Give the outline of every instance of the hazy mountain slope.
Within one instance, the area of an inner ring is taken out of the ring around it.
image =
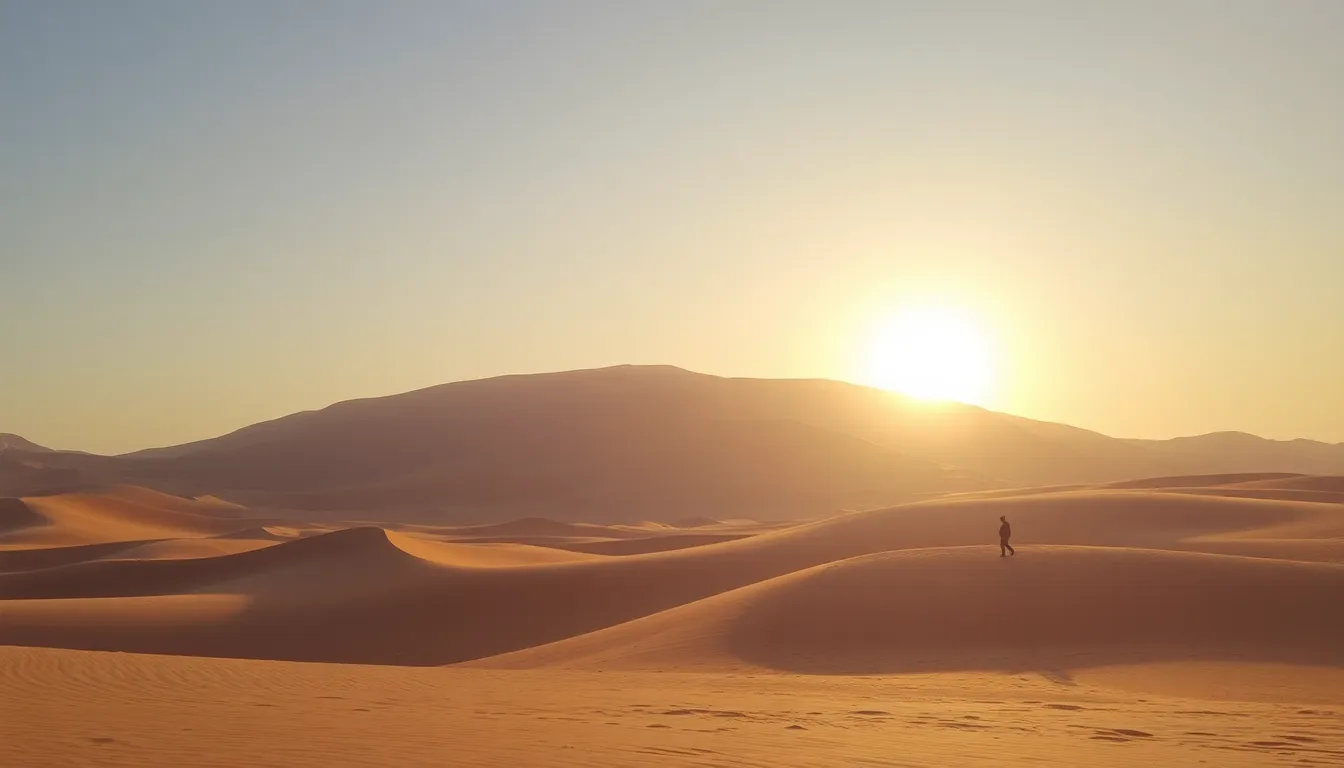
[[[104,481],[114,480],[120,475],[115,471],[100,473],[97,467],[108,464],[108,459],[85,454],[67,453],[39,449],[35,451],[11,449],[0,450],[0,496],[22,496],[69,490]]]
[[[616,425],[576,421],[524,421],[502,426],[499,421],[459,422],[432,444],[425,445],[401,463],[367,462],[363,448],[332,441],[302,460],[302,476],[271,474],[268,468],[297,449],[283,441],[246,451],[245,463],[198,456],[177,461],[176,472],[190,463],[219,487],[269,490],[268,504],[304,509],[373,509],[396,506],[451,512],[454,519],[486,519],[532,513],[607,520],[676,519],[695,512],[720,511],[755,517],[779,517],[875,506],[953,489],[991,488],[993,481],[909,456],[854,437],[791,421],[741,420],[644,420]],[[366,484],[348,486],[362,471]]]
[[[1166,466],[1146,449],[1086,431],[1013,417],[962,404],[931,405],[872,388],[826,380],[726,379],[664,366],[623,366],[614,368],[458,382],[389,397],[350,401],[256,425],[212,440],[133,454],[134,459],[197,456],[276,443],[258,451],[274,453],[298,435],[350,443],[376,442],[384,452],[380,459],[395,463],[394,454],[415,453],[455,430],[535,432],[535,425],[563,421],[630,426],[649,423],[653,414],[666,424],[681,420],[790,420],[853,436],[905,454],[953,466],[1009,484],[1104,481],[1164,473]]]
[[[26,439],[18,435],[10,433],[0,433],[0,452],[8,450],[15,450],[31,452],[49,452],[51,449],[41,446]]]
[[[214,439],[111,458],[60,452],[13,451],[0,465],[0,493],[82,482],[133,482],[184,495],[219,494],[257,506],[322,510],[379,519],[480,521],[537,514],[610,520],[677,519],[694,515],[798,516],[895,503],[924,495],[996,487],[1099,483],[1162,476],[1248,472],[1344,473],[1344,447],[1306,441],[1275,442],[1233,432],[1167,441],[1121,440],[1071,426],[1041,422],[960,404],[928,404],[869,387],[827,380],[728,379],[662,366],[619,367],[457,382],[392,396],[349,401],[251,426]]]
[[[1129,440],[1124,442],[1149,450],[1188,474],[1234,473],[1241,472],[1288,472],[1319,475],[1344,474],[1344,444],[1334,444],[1302,439],[1286,441],[1271,440],[1240,432],[1217,432],[1203,435],[1165,440]]]

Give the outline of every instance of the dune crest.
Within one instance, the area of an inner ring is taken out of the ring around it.
[[[824,753],[860,761],[890,757],[844,752],[853,730],[904,713],[908,724],[922,724],[932,703],[955,701],[957,732],[992,730],[1004,711],[1041,711],[1012,727],[1030,730],[1036,745],[1062,716],[1092,723],[1088,709],[1142,692],[1168,709],[1090,731],[1099,743],[1133,748],[1186,722],[1185,731],[1216,733],[1188,697],[1295,703],[1303,713],[1336,702],[1344,676],[1344,617],[1328,609],[1344,591],[1344,505],[1289,497],[1330,492],[1298,477],[1144,483],[1155,487],[1060,487],[958,495],[786,525],[733,520],[694,528],[587,525],[533,518],[491,526],[376,525],[269,521],[207,503],[124,486],[0,503],[0,658],[0,696],[69,707],[79,679],[104,681],[79,695],[112,713],[141,700],[146,683],[164,698],[221,713],[224,701],[253,696],[272,681],[302,680],[307,703],[368,695],[354,711],[365,717],[414,690],[430,691],[417,713],[445,706],[444,690],[497,702],[501,691],[547,689],[582,698],[617,723],[621,707],[638,713],[638,733],[654,736],[703,720],[708,734],[725,721],[768,724],[771,748],[785,729],[847,734]],[[1244,749],[1327,756],[1338,752],[1329,731],[1298,723],[1291,731],[1312,743],[1249,733]],[[999,515],[1012,519],[1018,555],[1000,559],[994,542]],[[1225,748],[1214,735],[1187,752],[1155,751],[1153,761]],[[1066,723],[1053,738],[1081,754]],[[529,744],[539,721],[532,717],[514,741]],[[1257,709],[1257,722],[1297,722]],[[287,701],[283,682],[261,702]],[[894,730],[905,750],[913,736],[909,726]],[[659,709],[633,708],[652,699],[668,694]],[[327,712],[352,733],[366,727]],[[805,709],[794,696],[819,691]],[[779,699],[759,700],[761,690],[779,690]],[[490,759],[510,753],[491,741]],[[573,705],[552,719],[569,724]],[[948,742],[932,740],[931,756]],[[668,681],[686,683],[675,696]],[[176,710],[157,719],[179,722]]]
[[[1218,553],[1258,558],[1224,573],[1230,583],[1244,583],[1246,573],[1319,573],[1309,561],[1344,564],[1344,509],[1341,505],[1261,500],[1163,491],[1105,489],[990,498],[952,498],[846,515],[748,536],[625,530],[626,537],[589,540],[557,536],[544,548],[463,536],[462,529],[391,532],[371,525],[319,532],[285,540],[205,537],[201,532],[221,526],[237,534],[237,519],[184,528],[182,512],[150,508],[139,521],[128,507],[81,505],[134,530],[173,523],[192,535],[185,539],[141,540],[124,549],[57,549],[49,562],[1,562],[0,642],[178,654],[385,664],[437,665],[475,660],[576,638],[679,609],[693,612],[733,590],[765,589],[815,568],[855,569],[852,558],[889,552],[899,556],[871,578],[895,593],[924,593],[930,579],[950,584],[965,572],[996,578],[1053,564],[1053,575],[1022,586],[1023,599],[1037,591],[1042,609],[1070,616],[1082,610],[1051,589],[1051,580],[1073,584],[1105,562],[1143,576],[1143,567],[1184,563],[1172,575],[1217,591],[1217,579],[1201,575],[1225,560],[1187,553]],[[242,595],[250,607],[200,635],[177,618],[178,601],[196,595]],[[109,632],[105,613],[85,611],[89,600],[139,601],[136,616],[164,605],[164,621],[138,628],[122,620]],[[1023,554],[1011,562],[1017,571],[999,571],[993,533],[999,515],[1008,515],[1017,527]],[[948,602],[980,607],[983,591],[962,580],[963,593],[944,595]],[[1246,598],[1294,605],[1294,597],[1273,592]],[[70,612],[53,624],[53,601],[69,601]],[[934,613],[919,620],[940,627],[952,616]],[[863,594],[860,579],[839,595]],[[1014,654],[1034,648],[1026,641],[1004,652]],[[1137,617],[1142,626],[1159,617]]]
[[[21,501],[35,517],[24,528],[0,537],[0,543],[36,546],[57,546],[121,541],[210,536],[234,531],[250,523],[235,517],[220,517],[213,514],[219,505],[174,496],[135,486],[114,486],[100,489],[26,498]]]
[[[873,554],[815,567],[582,637],[477,662],[485,668],[565,668],[724,671],[758,668],[817,674],[882,674],[964,669],[1006,670],[1071,668],[1192,658],[1344,665],[1344,615],[1321,612],[1319,607],[1344,591],[1344,566],[1201,554],[1086,547],[1034,547],[1028,554],[1001,562],[977,548],[959,547]]]

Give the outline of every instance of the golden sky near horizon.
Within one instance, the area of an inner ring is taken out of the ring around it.
[[[13,117],[0,128],[0,301],[9,319],[0,338],[0,428],[54,447],[116,452],[197,439],[335,401],[499,374],[652,362],[730,376],[833,378],[884,386],[1134,438],[1226,430],[1344,442],[1344,88],[1344,5],[1327,2],[883,2],[320,4],[235,3],[211,7],[144,0],[107,6],[62,2],[7,6],[0,14],[0,89]]]

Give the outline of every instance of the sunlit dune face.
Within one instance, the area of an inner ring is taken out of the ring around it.
[[[987,335],[971,314],[953,307],[941,306],[927,306],[909,309],[896,315],[876,336],[870,353],[867,383],[917,398],[938,401],[955,401],[983,405],[991,393],[992,383],[991,351]]]

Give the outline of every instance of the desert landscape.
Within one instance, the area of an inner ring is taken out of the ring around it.
[[[0,768],[1094,768],[1344,767],[1344,0],[228,0],[0,0]]]
[[[995,486],[976,490],[932,489],[893,505],[763,520],[696,515],[642,520],[632,494],[625,513],[594,522],[543,516],[451,524],[458,500],[445,489],[439,525],[394,491],[362,521],[337,510],[244,505],[256,490],[218,483],[191,497],[124,483],[56,489],[0,501],[0,756],[6,766],[93,765],[854,765],[1135,765],[1330,765],[1344,756],[1344,476],[1281,472],[1178,476],[1031,487],[905,455],[904,465],[937,466],[940,481]],[[652,413],[665,383],[691,374],[621,368],[532,379],[539,392],[579,382]],[[108,458],[48,451],[12,439],[3,453],[29,484],[53,467],[154,464],[156,456]],[[792,472],[745,451],[735,475],[770,477]],[[1001,516],[1012,522],[1016,555],[1000,558],[995,534]],[[805,450],[820,463],[844,441],[825,434]],[[1075,479],[1087,454],[1071,447],[1075,461],[1057,464],[1057,480]],[[1002,414],[954,409],[945,418],[1000,423]],[[299,440],[321,414],[295,435],[271,426],[267,445]],[[714,485],[682,489],[714,510]],[[721,413],[709,432],[731,434],[741,425]],[[701,377],[703,386],[771,386]],[[570,442],[575,463],[601,450]],[[884,392],[896,420],[906,405]],[[508,378],[473,387],[520,387]],[[200,446],[165,452],[189,459]],[[1089,444],[1111,439],[1078,431]]]

